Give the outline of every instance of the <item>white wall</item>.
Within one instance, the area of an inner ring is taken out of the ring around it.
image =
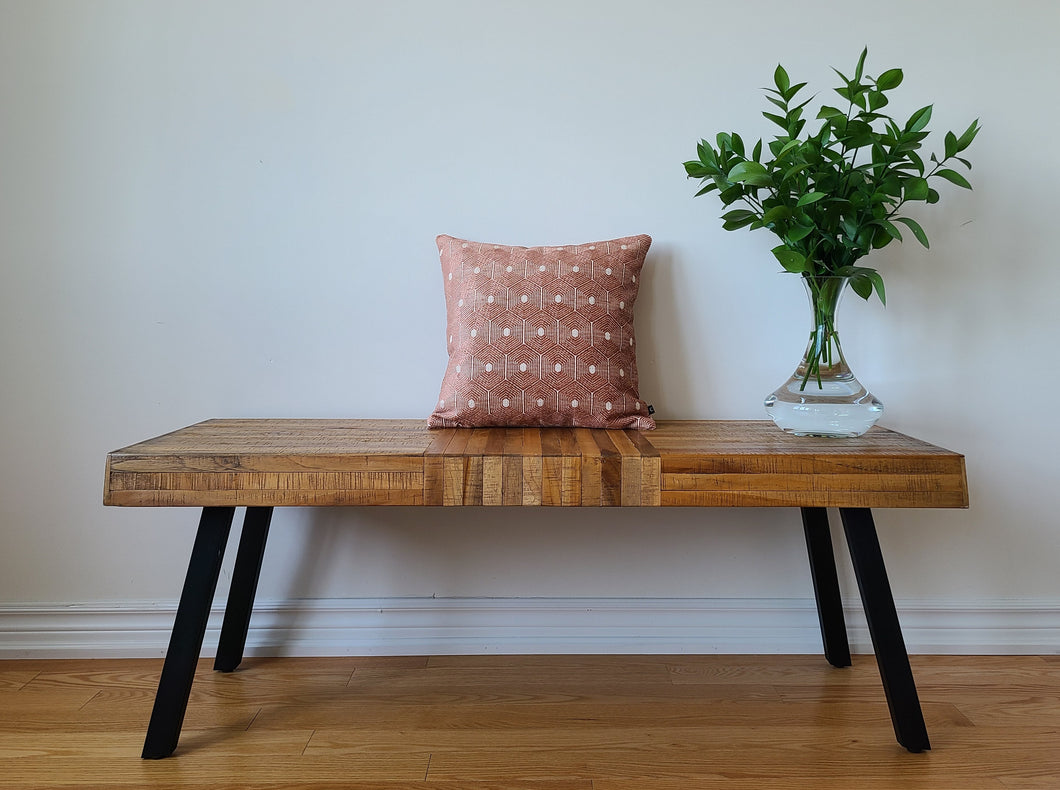
[[[972,506],[968,511],[879,512],[877,521],[899,601],[958,610],[1012,606],[1051,612],[1060,628],[1060,547],[1055,476],[1058,302],[1056,96],[1058,7],[1046,0],[1006,3],[960,0],[838,6],[823,0],[754,3],[598,1],[472,2],[192,2],[0,0],[0,613],[30,606],[171,604],[180,587],[197,516],[193,511],[103,509],[100,499],[106,451],[212,416],[423,417],[431,410],[444,365],[442,288],[432,237],[441,232],[513,244],[567,243],[645,232],[655,239],[637,312],[642,388],[661,418],[760,418],[762,397],[789,374],[805,342],[805,308],[798,279],[777,274],[768,233],[722,232],[715,197],[695,199],[681,167],[700,137],[735,128],[747,137],[771,133],[761,92],[778,61],[824,94],[867,44],[871,72],[900,65],[907,76],[893,107],[902,114],[934,100],[936,138],[980,116],[984,129],[972,148],[974,193],[945,188],[942,203],[919,215],[933,246],[893,245],[873,259],[887,277],[889,307],[848,298],[841,321],[853,369],[887,405],[883,424],[967,454]],[[538,512],[375,510],[278,511],[259,593],[263,601],[422,596],[799,600],[811,595],[796,511]]]

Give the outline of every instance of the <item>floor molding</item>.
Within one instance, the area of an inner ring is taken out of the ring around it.
[[[813,599],[480,598],[390,598],[386,599],[316,599],[258,602],[250,627],[246,654],[294,656],[563,653],[714,653],[781,654],[816,653],[823,649]],[[0,604],[0,658],[92,658],[155,657],[164,655],[176,608],[176,602],[143,603]],[[964,654],[1060,654],[1060,601],[1034,600],[944,603],[897,602],[907,646],[911,653]],[[852,651],[860,653],[873,652],[859,602],[849,602],[845,609]],[[202,652],[211,656],[216,647],[223,609],[214,608]]]

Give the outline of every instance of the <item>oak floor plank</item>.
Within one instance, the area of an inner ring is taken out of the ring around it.
[[[853,656],[853,666],[838,670],[815,656],[785,656],[786,660],[761,661],[758,657],[731,655],[703,657],[709,659],[690,662],[683,659],[668,661],[667,668],[671,682],[677,685],[708,684],[765,684],[786,686],[832,686],[842,688],[853,686],[870,687],[873,692],[881,691],[878,671],[874,659],[868,656]]]
[[[1060,730],[1060,693],[1039,696],[1023,697],[1015,696],[990,703],[973,702],[960,704],[960,711],[976,726],[996,726],[1017,725],[1030,719],[1042,726]],[[1060,734],[1058,736],[1058,748],[1060,748]]]
[[[431,752],[436,761],[441,754],[452,754],[464,759],[469,754],[501,751],[515,755],[526,752],[542,754],[557,750],[573,752],[627,752],[634,755],[639,749],[708,750],[722,745],[726,748],[755,746],[763,742],[763,727],[745,724],[749,715],[745,712],[742,723],[734,724],[735,719],[676,730],[667,726],[615,727],[605,722],[596,722],[594,726],[571,724],[562,727],[484,728],[462,730],[411,728],[397,730],[321,728],[315,731],[304,753],[370,753],[381,752],[408,753]],[[798,743],[811,729],[829,733],[835,742],[848,737],[852,729],[868,730],[880,727],[879,718],[867,715],[838,720],[826,715],[816,715],[805,709],[790,716],[779,710],[756,710],[755,713],[776,714],[771,720],[784,722],[783,733],[778,742]],[[1024,729],[1025,734],[1035,734],[1040,728]]]
[[[299,786],[328,783],[333,786],[346,787],[351,779],[374,780],[424,781],[430,755],[344,755],[340,757],[316,756],[308,759],[299,755],[224,754],[205,756],[179,747],[174,757],[165,760],[143,761],[136,754],[120,760],[104,756],[58,758],[50,757],[31,757],[0,761],[0,787],[17,788],[81,787],[92,783],[117,787],[154,787],[159,783],[180,781],[186,787],[213,787],[238,778],[239,785],[278,783],[278,777],[287,777],[281,781],[305,783]]]
[[[856,655],[853,668],[834,670],[819,656],[519,656],[248,659],[237,673],[214,673],[208,660],[200,663],[178,750],[169,760],[141,761],[139,757],[161,661],[0,661],[0,789],[93,788],[209,788],[213,790],[303,790],[319,787],[367,790],[670,790],[715,786],[733,790],[1054,790],[1060,789],[1060,664],[1052,657],[913,656],[912,661],[933,749],[912,756],[896,744],[873,657]]]
[[[23,688],[36,677],[39,671],[34,669],[10,669],[8,670],[0,669],[0,691],[17,691]]]
[[[593,688],[619,686],[634,684],[640,687],[655,685],[661,690],[672,689],[670,674],[664,664],[658,664],[630,667],[615,665],[605,669],[591,665],[581,666],[543,667],[535,672],[528,672],[526,667],[497,666],[485,672],[479,667],[430,667],[420,670],[402,670],[367,668],[355,670],[348,686],[365,685],[371,687],[460,687],[473,688],[481,686],[558,687],[569,685]]]
[[[713,706],[693,703],[667,705],[665,710],[648,709],[636,702],[625,704],[574,703],[558,700],[551,703],[533,705],[501,702],[453,706],[445,704],[423,705],[412,704],[395,705],[372,702],[348,709],[332,706],[312,711],[297,706],[265,707],[253,722],[253,727],[283,728],[290,727],[338,728],[351,729],[390,726],[406,729],[440,727],[466,731],[484,729],[493,730],[538,727],[600,726],[643,727],[663,722],[670,727],[693,727],[709,725],[715,719]],[[886,716],[886,707],[880,712]]]
[[[1060,786],[1060,777],[1055,774],[1048,774],[1040,776],[1002,776],[999,781],[1005,790],[1054,790]]]
[[[809,782],[788,777],[774,778],[761,777],[749,778],[726,778],[720,786],[727,790],[800,790],[807,787],[816,790],[892,790],[909,787],[918,790],[1012,790],[998,779],[959,777],[951,779],[934,777],[928,785],[916,779],[893,776],[884,778],[872,777],[832,777],[816,776]],[[646,785],[644,779],[595,779],[592,790],[689,790],[693,787],[687,778],[654,778]]]
[[[718,660],[716,655],[676,655],[670,656],[663,654],[637,655],[613,654],[522,654],[500,656],[494,655],[452,655],[430,656],[425,664],[428,669],[452,667],[470,670],[474,669],[489,668],[491,672],[498,668],[529,668],[555,670],[570,668],[586,667],[600,671],[609,671],[614,668],[627,670],[638,667],[658,668],[673,664],[685,662],[693,664],[703,660],[710,661]],[[785,657],[755,656],[755,661],[777,658],[804,658],[790,655]],[[737,661],[736,656],[726,656]]]
[[[464,780],[451,781],[439,780],[426,781],[362,780],[349,776],[339,778],[316,780],[299,780],[295,778],[283,778],[259,780],[238,779],[205,785],[196,785],[180,780],[161,780],[153,776],[148,787],[152,790],[183,790],[188,787],[201,786],[214,790],[314,790],[321,788],[348,790],[593,790],[593,780],[515,780],[471,782]],[[77,790],[110,790],[114,785],[97,783],[87,784],[76,784]],[[9,787],[1,781],[0,787]],[[33,786],[33,790],[39,790],[38,786]]]
[[[53,739],[42,737],[41,733],[6,733],[0,743],[0,758],[27,757],[73,758],[110,756],[123,758],[138,757],[143,747],[143,728],[120,731],[87,731],[62,734],[60,738]],[[180,743],[183,750],[202,755],[216,754],[265,755],[302,755],[314,733],[310,730],[255,730],[251,732],[244,728],[218,728],[205,729],[186,729],[182,732]]]
[[[66,717],[75,716],[99,691],[85,687],[70,689],[29,689],[28,684],[20,689],[0,691],[0,728],[17,723],[20,717],[40,715],[59,721]]]
[[[11,732],[22,731],[44,733],[59,731],[70,732],[89,732],[103,730],[129,730],[144,734],[151,710],[150,704],[127,705],[117,699],[104,704],[88,706],[81,710],[67,714],[52,710],[20,712],[17,717],[10,716],[7,708],[0,704],[0,738]],[[184,729],[198,729],[215,727],[247,729],[261,710],[259,705],[226,704],[221,705],[190,705],[184,723]]]
[[[999,776],[1060,778],[1060,754],[1049,756],[1041,751],[1055,732],[1047,728],[1018,728],[1015,733],[999,727],[962,731],[960,740],[936,732],[933,751],[913,756],[894,744],[889,724],[864,727],[854,734],[849,727],[813,727],[814,739],[807,738],[808,728],[744,726],[713,729],[692,742],[650,737],[605,747],[567,747],[558,743],[551,749],[507,747],[433,753],[428,778],[488,779],[515,776],[530,778],[628,778],[683,777],[690,780],[767,779],[799,779],[806,783],[822,777],[854,777],[874,774],[913,779],[933,788],[935,779],[980,779],[986,767]],[[1037,740],[1037,747],[1020,747],[1018,738]]]

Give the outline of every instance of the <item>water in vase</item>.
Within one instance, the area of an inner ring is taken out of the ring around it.
[[[857,437],[868,431],[882,416],[884,406],[853,375],[844,357],[835,323],[836,313],[848,280],[842,277],[804,278],[812,312],[811,331],[803,357],[792,376],[764,400],[767,413],[783,431],[799,436],[838,437]]]

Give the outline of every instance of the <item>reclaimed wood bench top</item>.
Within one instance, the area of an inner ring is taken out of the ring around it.
[[[788,436],[768,421],[662,421],[650,432],[572,428],[492,428],[428,430],[423,420],[336,419],[222,419],[205,421],[108,454],[103,504],[125,506],[293,506],[426,505],[785,507],[968,507],[964,456],[878,426],[857,439],[817,439]]]

